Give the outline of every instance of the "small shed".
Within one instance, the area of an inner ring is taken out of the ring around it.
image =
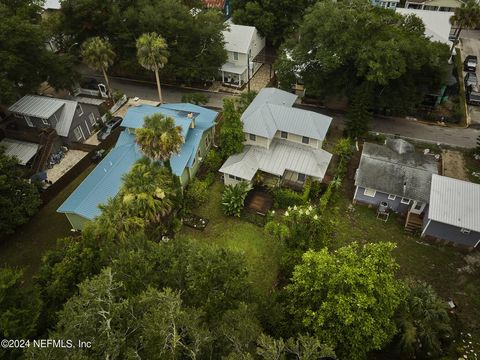
[[[5,153],[10,156],[16,157],[21,165],[26,165],[36,154],[39,148],[39,144],[11,139],[6,138],[0,141],[0,146],[5,148]]]

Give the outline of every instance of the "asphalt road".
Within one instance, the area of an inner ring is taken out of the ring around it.
[[[450,128],[424,124],[402,118],[381,118],[379,117],[374,119],[370,127],[375,132],[386,134],[396,135],[420,141],[457,147],[468,148],[472,148],[476,146],[476,139],[480,134],[480,130],[469,128]],[[151,100],[158,100],[158,96],[155,84],[120,79],[114,78],[110,78],[111,87],[123,91],[128,97],[138,97]],[[162,85],[162,89],[164,98],[166,102],[180,102],[183,94],[200,91]],[[304,108],[334,117],[333,123],[341,127],[344,126],[345,121],[344,114],[311,107],[304,107]],[[209,99],[208,106],[212,107],[221,108],[223,98],[233,95],[224,93],[215,93],[207,92]],[[103,79],[99,75],[98,79]],[[92,76],[91,73],[86,76]]]
[[[462,60],[463,61],[467,55],[476,55],[479,60],[480,58],[480,31],[476,30],[463,30],[461,34],[461,38]],[[472,126],[480,128],[480,106],[472,106],[468,105],[468,109],[470,116]],[[480,79],[480,64],[477,68],[477,78]],[[464,71],[464,76],[466,74]]]

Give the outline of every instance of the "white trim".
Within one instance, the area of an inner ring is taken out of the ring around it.
[[[91,112],[88,117],[90,122],[91,127],[92,126],[95,126],[97,122],[97,121],[94,114],[92,113],[94,112]]]
[[[388,194],[388,200],[395,200],[396,199],[396,195],[390,194]]]
[[[82,139],[82,138],[85,139],[85,134],[84,136],[83,130],[81,126],[82,125],[78,125],[78,126],[74,128],[74,130],[75,140],[78,141]],[[79,130],[81,137],[80,135],[80,139],[77,135],[76,130],[78,129]]]
[[[471,230],[465,228],[461,228],[460,231],[464,234],[470,234]]]
[[[89,126],[88,121],[89,120],[85,120],[84,123],[89,134],[89,137],[92,133]]]
[[[357,185],[354,193],[353,202],[355,202],[356,197],[358,190],[359,187]]]
[[[478,240],[474,246],[475,249],[480,243],[480,240]]]
[[[409,205],[411,203],[411,199],[406,198],[402,197],[401,199],[401,203],[407,205]],[[409,201],[406,201],[407,200]]]
[[[78,116],[82,116],[84,113],[83,108],[82,108],[80,103],[79,102],[76,109],[77,117]],[[79,109],[80,111],[80,113],[77,112]]]
[[[363,195],[365,195],[365,196],[374,198],[376,196],[376,192],[378,192],[374,189],[366,188],[365,187]],[[373,194],[371,193],[373,190]]]
[[[256,141],[256,136],[255,134],[251,134],[250,132],[249,136],[249,140],[252,141],[256,142],[254,141]]]
[[[27,123],[28,126],[30,127],[34,127],[33,123],[31,121],[30,117],[26,115],[23,115],[24,118]]]
[[[422,237],[424,236],[425,232],[430,224],[432,220],[430,218],[427,223],[427,224],[422,231],[421,236]]]
[[[51,124],[48,122],[48,119],[41,119],[43,124],[48,126],[49,125]]]

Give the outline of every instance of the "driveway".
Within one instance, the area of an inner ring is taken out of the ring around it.
[[[480,60],[480,31],[476,30],[463,30],[461,34],[462,63],[466,55],[476,55]],[[480,106],[472,106],[468,105],[468,110],[470,115],[471,121],[471,126],[478,128],[480,128]],[[480,78],[480,67],[477,67],[477,78]]]

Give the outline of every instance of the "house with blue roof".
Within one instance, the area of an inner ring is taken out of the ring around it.
[[[114,198],[121,188],[123,175],[129,171],[135,162],[144,156],[135,141],[135,129],[143,127],[145,117],[158,113],[173,118],[176,125],[181,127],[184,142],[179,153],[171,157],[170,162],[172,172],[179,177],[181,184],[184,188],[195,175],[206,153],[209,149],[213,141],[217,112],[190,103],[181,103],[177,104],[165,104],[158,107],[147,105],[142,105],[130,108],[127,112],[121,124],[124,129],[121,133],[114,147],[88,176],[56,211],[64,213],[74,229],[81,230],[87,221],[92,220],[101,213],[99,205],[106,204],[109,198]]]

